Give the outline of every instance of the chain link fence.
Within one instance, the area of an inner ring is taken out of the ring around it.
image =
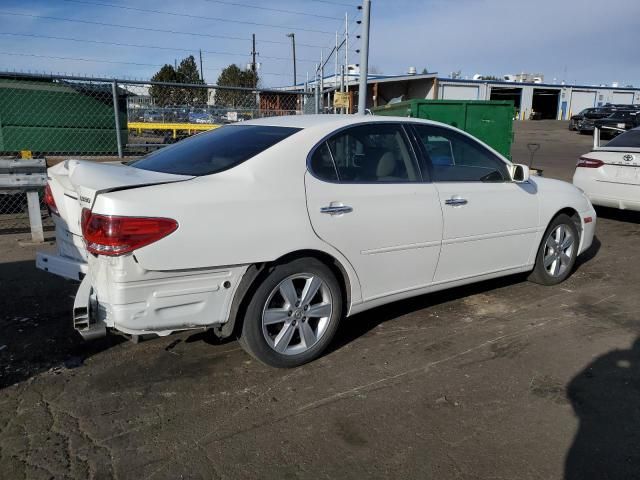
[[[26,191],[21,189],[10,190],[0,190],[0,234],[17,233],[27,233],[30,229],[30,225]],[[52,230],[54,225],[44,202],[43,189],[38,190],[40,209],[40,213],[42,220],[44,230]]]
[[[0,158],[16,158],[27,149],[34,157],[45,158],[49,166],[69,158],[87,159],[97,161],[112,161],[123,157],[134,158],[201,132],[256,118],[318,112],[314,96],[310,92],[195,84],[180,84],[83,77],[8,73],[0,73]],[[3,190],[0,181],[0,233],[29,229],[25,192]],[[45,220],[45,227],[52,224]]]

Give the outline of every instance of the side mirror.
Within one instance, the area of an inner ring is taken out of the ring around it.
[[[513,181],[517,183],[525,183],[529,181],[530,177],[530,171],[529,167],[523,164],[514,164],[513,173]]]

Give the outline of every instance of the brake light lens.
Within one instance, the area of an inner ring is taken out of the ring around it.
[[[576,167],[589,168],[598,168],[604,165],[605,164],[603,161],[595,159],[591,159],[584,157],[580,157],[577,163]]]
[[[98,255],[117,256],[125,254],[153,243],[165,237],[173,232],[178,228],[178,224],[175,220],[167,218],[117,216],[94,214],[86,207],[82,212],[81,226],[88,252]]]
[[[49,184],[47,183],[44,190],[44,201],[48,208],[50,213],[53,214],[59,215],[58,209]]]

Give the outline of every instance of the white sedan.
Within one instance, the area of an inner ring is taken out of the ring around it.
[[[640,127],[619,134],[604,146],[596,148],[579,158],[573,178],[573,184],[583,190],[593,204],[608,207],[640,211]]]
[[[526,271],[532,280],[547,285],[559,283],[569,275],[578,255],[591,245],[597,218],[591,204],[581,191],[568,183],[529,175],[528,167],[511,163],[495,151],[464,132],[439,123],[407,118],[320,115],[275,117],[226,126],[177,143],[128,164],[106,164],[69,160],[50,169],[46,197],[56,223],[58,255],[39,253],[36,265],[53,273],[82,281],[74,304],[74,327],[86,338],[101,336],[110,328],[134,336],[151,333],[163,335],[186,329],[211,329],[218,337],[237,335],[248,353],[270,366],[293,367],[318,357],[331,341],[342,318],[390,302],[456,286]]]

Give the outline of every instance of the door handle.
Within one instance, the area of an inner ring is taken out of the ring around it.
[[[329,206],[321,207],[320,212],[325,214],[334,215],[340,215],[352,212],[353,208],[349,206],[344,205],[339,202],[331,202]]]
[[[464,198],[457,196],[452,197],[452,198],[445,200],[445,204],[453,207],[466,205],[469,202]]]

